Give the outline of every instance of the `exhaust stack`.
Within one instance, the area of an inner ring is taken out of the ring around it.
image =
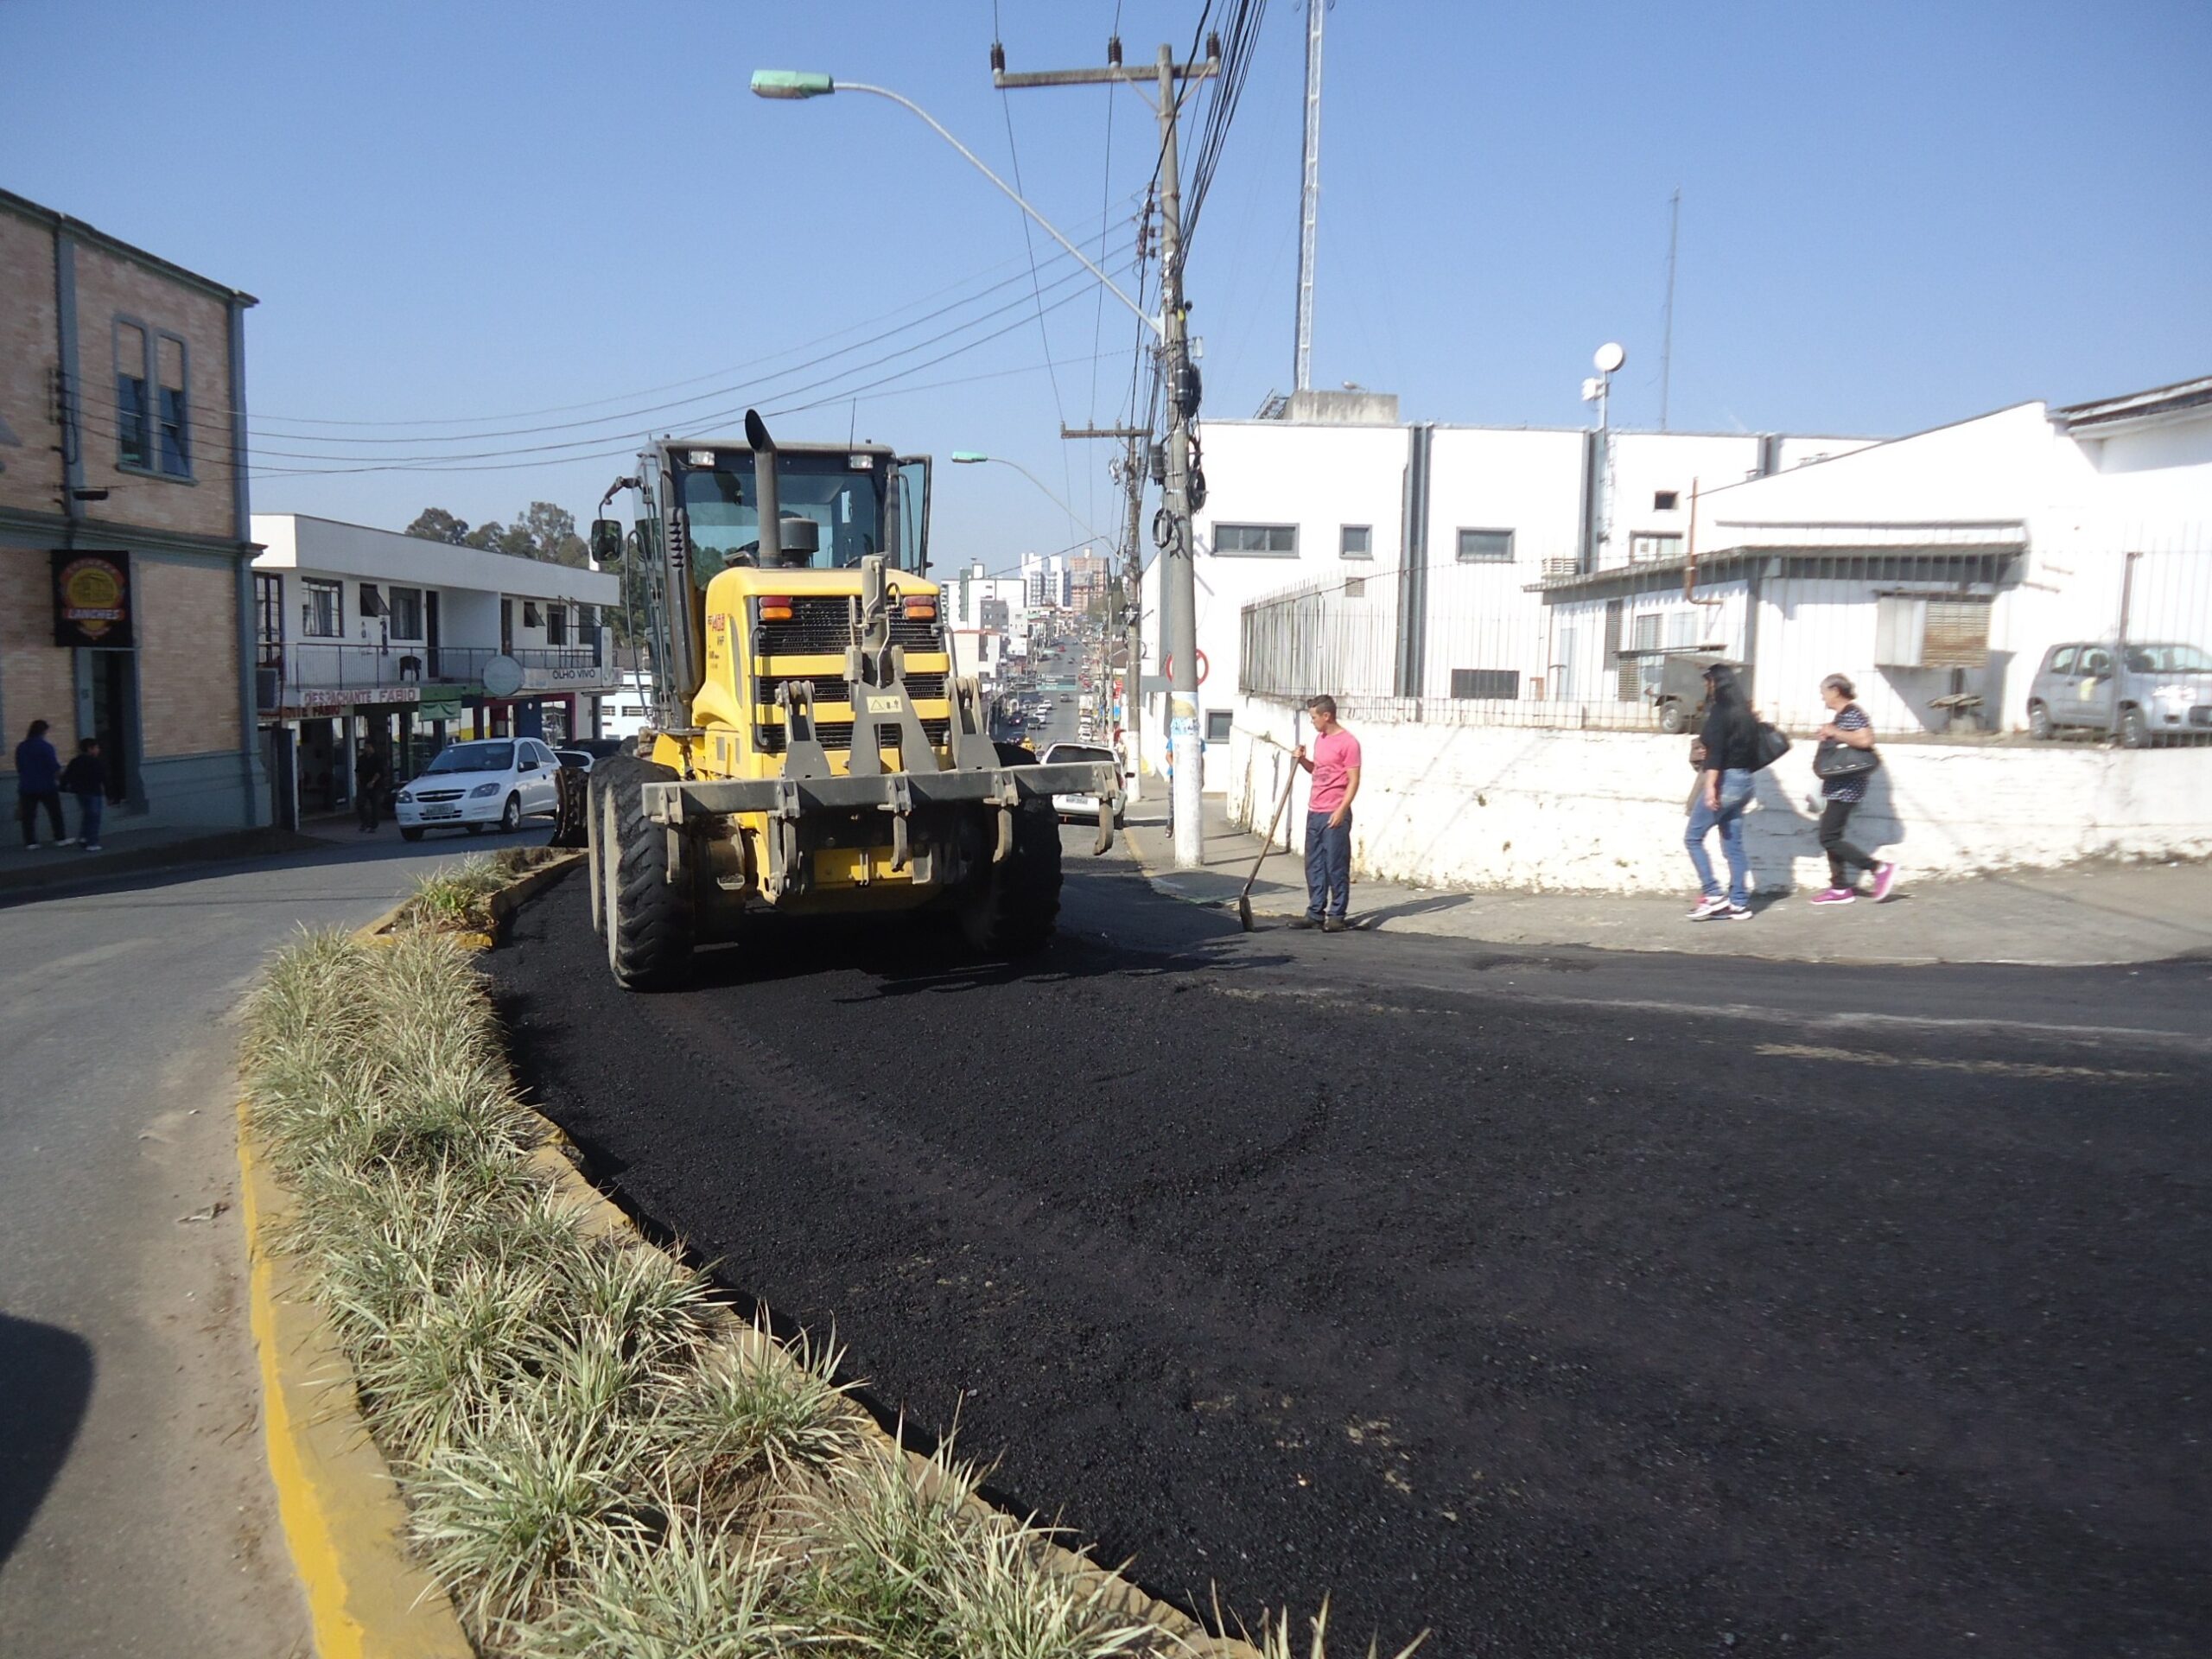
[[[745,417],[745,434],[754,457],[759,528],[757,556],[760,568],[770,569],[781,565],[779,480],[777,472],[777,448],[758,410],[747,409]]]

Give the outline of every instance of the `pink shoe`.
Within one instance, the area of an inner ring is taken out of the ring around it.
[[[1842,905],[1853,902],[1857,895],[1853,889],[1832,887],[1811,896],[1809,902],[1814,905]]]
[[[1875,871],[1872,899],[1878,903],[1885,901],[1891,894],[1898,874],[1898,865],[1893,861],[1879,865]]]

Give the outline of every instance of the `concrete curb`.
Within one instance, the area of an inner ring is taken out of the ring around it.
[[[319,1659],[470,1659],[474,1652],[444,1591],[403,1548],[409,1515],[397,1483],[362,1416],[349,1363],[299,1271],[269,1248],[266,1235],[287,1214],[290,1198],[261,1160],[242,1099],[238,1130],[243,1216],[251,1258],[249,1313],[262,1369],[265,1441],[285,1541],[306,1594]],[[1128,1580],[1055,1544],[1046,1543],[1040,1555],[1051,1570],[1095,1590],[1116,1613],[1156,1625],[1195,1659],[1262,1659],[1249,1643],[1213,1636],[1180,1610],[1150,1597]],[[582,1232],[657,1249],[628,1214],[597,1189],[577,1166],[581,1154],[559,1126],[533,1111],[546,1139],[529,1163],[550,1179]],[[491,898],[495,932],[530,898],[583,859],[572,852],[526,873]],[[868,1418],[868,1433],[881,1450],[899,1459],[926,1492],[939,1483],[934,1466]],[[741,1341],[779,1363],[791,1363],[784,1346],[730,1317]],[[354,932],[371,944],[389,937],[404,900]],[[491,949],[490,935],[459,935],[469,949]],[[968,1501],[980,1514],[997,1513],[978,1497]]]
[[[249,1249],[249,1314],[261,1370],[265,1449],[286,1545],[306,1596],[315,1651],[321,1659],[472,1659],[474,1652],[446,1594],[400,1545],[409,1516],[395,1480],[361,1415],[348,1362],[325,1314],[312,1297],[301,1270],[270,1248],[268,1235],[289,1214],[292,1201],[261,1158],[241,1100],[238,1132],[242,1219]]]

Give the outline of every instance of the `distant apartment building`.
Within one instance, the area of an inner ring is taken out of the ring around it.
[[[976,677],[994,685],[1004,678],[1010,665],[1022,662],[1027,657],[1031,608],[1029,583],[1026,578],[987,575],[980,562],[943,578],[957,673]]]
[[[617,575],[298,514],[256,515],[253,609],[256,709],[275,757],[280,800],[288,788],[299,812],[337,810],[351,799],[351,755],[365,739],[385,749],[399,777],[411,776],[448,740],[482,736],[533,736],[556,744],[567,738],[599,735],[623,701],[626,677],[613,659],[605,614],[621,601]]]
[[[49,208],[0,190],[0,729],[10,734],[0,762],[33,720],[45,720],[65,755],[80,737],[98,737],[108,759],[113,830],[140,825],[232,829],[269,822],[270,806],[257,740],[250,636],[251,534],[245,450],[244,316],[255,299]]]
[[[1032,610],[1065,609],[1074,603],[1073,568],[1065,554],[1040,555],[1030,552],[1021,556],[1020,569],[1027,602]]]

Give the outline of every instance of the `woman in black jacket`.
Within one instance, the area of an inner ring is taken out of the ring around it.
[[[1707,711],[1699,741],[1703,759],[1685,835],[1685,844],[1700,885],[1701,899],[1688,916],[1693,921],[1749,919],[1747,864],[1741,820],[1752,795],[1754,772],[1758,769],[1758,725],[1732,667],[1716,663],[1707,668]],[[1730,882],[1725,893],[1719,884],[1705,844],[1708,832],[1718,827]]]

